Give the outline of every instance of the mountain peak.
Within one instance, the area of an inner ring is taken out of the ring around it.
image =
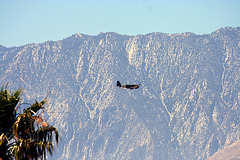
[[[212,33],[231,33],[240,32],[240,27],[226,27],[218,29],[214,32]]]
[[[74,38],[82,38],[88,36],[88,35],[78,32],[72,36],[76,37]]]

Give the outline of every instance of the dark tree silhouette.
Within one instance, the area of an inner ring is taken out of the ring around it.
[[[54,136],[57,144],[58,142],[59,136],[56,128],[48,124],[48,122],[41,116],[45,109],[46,99],[45,99],[39,103],[36,101],[22,112],[24,113],[17,114],[17,110],[21,107],[20,100],[21,100],[20,96],[23,89],[18,89],[17,91],[12,93],[8,90],[6,86],[1,88],[0,93],[0,158],[5,159],[10,159],[14,158],[18,160],[21,159],[33,159],[46,158],[46,153],[49,152],[52,156]]]

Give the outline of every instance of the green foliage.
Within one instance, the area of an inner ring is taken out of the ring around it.
[[[25,109],[23,113],[17,115],[17,110],[20,105],[20,97],[22,90],[20,89],[13,93],[10,93],[7,89],[7,85],[4,89],[2,86],[0,93],[0,135],[1,133],[0,140],[0,158],[6,159],[10,159],[13,157],[18,160],[19,159],[37,159],[46,157],[46,152],[49,152],[52,156],[53,147],[54,149],[53,142],[53,138],[55,135],[55,140],[58,144],[59,135],[57,129],[54,127],[49,125],[45,119],[41,117],[42,114],[45,110],[44,106],[46,103],[45,99],[39,103],[37,101],[29,107]],[[40,110],[43,110],[40,114],[38,114]]]
[[[16,115],[16,109],[18,102],[19,104],[20,99],[20,95],[22,91],[21,89],[20,89],[13,93],[10,93],[7,89],[7,84],[5,88],[5,90],[3,86],[0,91],[0,134],[4,133],[5,134],[8,136],[10,136],[11,133],[10,133],[12,125],[15,123]]]

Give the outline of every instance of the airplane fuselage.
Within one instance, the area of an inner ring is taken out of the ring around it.
[[[122,85],[118,80],[117,82],[117,86],[122,88],[131,89],[135,89],[139,88],[139,87],[141,84],[136,85],[138,84],[124,84]]]

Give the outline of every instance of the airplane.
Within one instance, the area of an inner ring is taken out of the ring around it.
[[[126,84],[122,85],[118,80],[117,82],[117,86],[120,87],[128,89],[132,89],[130,90],[135,89],[139,88],[139,87],[141,84],[136,85],[138,84]]]

